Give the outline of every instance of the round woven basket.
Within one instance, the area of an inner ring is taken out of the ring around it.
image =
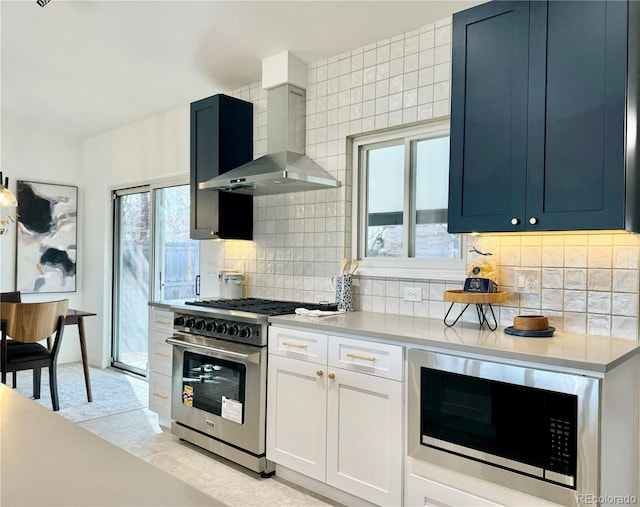
[[[535,331],[544,330],[549,328],[549,322],[547,317],[538,315],[522,315],[516,316],[514,318],[513,328],[517,330],[526,331]]]

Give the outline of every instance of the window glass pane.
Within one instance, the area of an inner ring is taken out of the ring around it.
[[[371,149],[367,150],[366,168],[367,198],[366,257],[404,257],[403,234],[404,230],[403,221],[404,188],[404,149],[402,145]]]
[[[156,242],[155,246],[156,268],[156,279],[161,293],[155,295],[160,300],[181,300],[195,297],[195,280],[199,270],[199,242],[190,239],[189,223],[190,205],[190,185],[177,186],[160,188],[155,190],[155,210]]]
[[[413,165],[415,172],[415,208],[414,255],[418,258],[460,258],[460,236],[447,234],[448,181],[449,167],[449,136],[422,140],[414,142],[414,156]]]

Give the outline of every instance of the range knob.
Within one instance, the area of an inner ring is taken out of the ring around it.
[[[239,328],[237,324],[232,324],[234,325],[229,326],[227,330],[227,333],[232,336],[234,336],[239,334]]]
[[[251,336],[252,332],[251,333],[251,328],[248,326],[244,326],[240,331],[240,337],[245,338],[247,338]]]
[[[215,330],[216,324],[214,321],[207,321],[205,328],[205,329],[207,332],[211,332]]]
[[[195,320],[192,318],[190,318],[186,320],[185,325],[186,328],[193,328],[195,324]]]
[[[183,316],[179,316],[174,319],[174,325],[177,326],[183,326],[185,322],[185,320]]]
[[[226,333],[227,329],[227,327],[226,323],[222,322],[217,324],[216,329],[217,332],[222,334]]]
[[[195,328],[199,330],[203,330],[205,326],[205,321],[203,320],[197,320],[195,324]]]

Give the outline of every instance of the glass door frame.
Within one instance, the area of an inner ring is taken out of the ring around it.
[[[149,236],[150,240],[149,255],[149,282],[148,295],[149,301],[156,301],[161,296],[161,282],[156,261],[155,251],[158,238],[155,213],[156,203],[155,190],[167,187],[186,185],[190,184],[188,175],[157,180],[128,187],[111,187],[112,213],[112,241],[111,292],[110,296],[111,302],[110,365],[144,377],[148,375],[148,371],[132,367],[115,359],[116,345],[116,331],[119,291],[117,272],[119,267],[118,254],[118,242],[120,227],[118,214],[117,197],[134,193],[149,192],[150,222]],[[144,318],[148,320],[147,314]]]
[[[118,346],[116,334],[118,327],[120,295],[121,289],[119,284],[120,278],[118,275],[120,268],[120,256],[119,241],[121,229],[120,216],[120,211],[118,198],[139,193],[149,193],[151,200],[151,185],[142,185],[117,189],[112,189],[111,195],[112,203],[112,280],[111,303],[111,336],[110,365],[141,376],[146,377],[147,371],[120,361],[116,359],[116,353]],[[150,216],[149,225],[150,231],[149,241],[152,241],[152,221]],[[149,252],[149,265],[151,269],[152,245],[150,245]],[[150,200],[150,214],[152,209]]]

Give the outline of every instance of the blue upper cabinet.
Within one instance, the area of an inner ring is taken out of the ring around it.
[[[242,239],[251,240],[253,232],[253,197],[245,195],[199,189],[199,184],[252,160],[253,146],[253,104],[221,93],[213,96],[191,103],[190,110],[190,184],[191,194],[190,235],[191,239]]]
[[[449,231],[454,232],[485,232],[613,229],[640,230],[636,150],[640,35],[626,28],[640,22],[640,2],[610,1],[552,1],[492,2],[455,14],[453,20],[453,41]]]

